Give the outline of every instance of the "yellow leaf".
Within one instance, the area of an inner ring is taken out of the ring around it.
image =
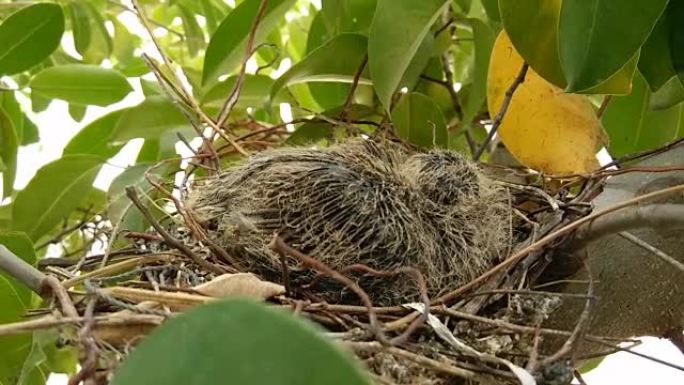
[[[530,68],[524,81],[517,89],[498,130],[501,139],[514,157],[523,165],[548,174],[563,175],[590,172],[599,166],[595,155],[600,145],[603,131],[590,102],[583,95],[567,94],[559,88],[546,81]],[[514,48],[506,34],[502,31],[495,42],[489,67],[487,93],[490,116],[495,116],[500,108],[506,91],[510,86],[523,64],[523,60]]]

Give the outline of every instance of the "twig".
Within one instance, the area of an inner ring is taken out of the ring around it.
[[[602,117],[606,110],[612,98],[612,95],[606,95],[603,100],[596,114],[599,119],[602,118]]]
[[[501,106],[493,121],[492,126],[487,136],[476,152],[473,155],[473,160],[478,161],[498,130],[515,92],[519,85],[523,83],[529,67],[529,66],[526,62],[522,65],[518,74],[505,93]]]
[[[437,299],[436,303],[444,303],[456,297],[466,291],[478,286],[488,278],[500,272],[509,266],[522,259],[529,253],[540,249],[550,242],[562,236],[579,229],[584,225],[589,225],[598,218],[608,214],[642,202],[676,193],[684,190],[684,184],[683,184],[659,190],[624,201],[579,219],[547,235],[516,252],[494,267],[465,285],[444,295]],[[641,223],[635,223],[635,227]]]
[[[304,254],[288,245],[275,233],[269,245],[274,251],[285,254],[294,258],[305,265],[343,284],[355,293],[359,297],[366,307],[370,323],[370,330],[378,340],[384,344],[390,344],[390,342],[381,330],[372,302],[366,292],[362,289],[355,282],[329,267],[323,263],[311,257]]]
[[[594,282],[589,267],[585,266],[588,273],[589,282],[587,292],[587,298],[585,302],[585,306],[581,314],[571,335],[557,352],[546,358],[540,361],[534,366],[532,371],[535,372],[548,366],[564,358],[569,354],[573,354],[578,343],[583,337],[589,325],[591,313],[595,304],[594,289]]]
[[[348,120],[350,112],[351,107],[353,103],[354,95],[359,83],[360,78],[367,64],[368,60],[368,55],[365,55],[361,63],[355,73],[345,102],[342,110],[340,114],[339,120],[347,124],[351,123]]]
[[[665,262],[670,264],[684,274],[684,264],[649,243],[644,241],[640,238],[628,232],[620,232],[619,235],[626,239],[643,248],[659,258]]]
[[[219,128],[223,127],[238,100],[241,89],[245,78],[247,62],[253,53],[253,48],[256,32],[266,10],[268,5],[269,0],[261,0],[256,16],[252,24],[245,47],[244,55],[239,73],[234,86],[228,98],[222,107],[218,116],[216,124]]]
[[[0,336],[4,336],[28,333],[39,330],[43,330],[60,327],[66,325],[76,325],[86,321],[85,317],[78,316],[74,317],[56,317],[51,315],[38,319],[4,324],[0,324]],[[161,324],[165,319],[161,316],[145,314],[125,314],[115,313],[115,314],[95,316],[94,320],[98,325],[107,326],[112,326],[136,324],[155,325]]]
[[[128,186],[125,190],[128,197],[143,215],[146,219],[164,239],[169,246],[176,248],[204,269],[217,274],[222,274],[226,271],[220,267],[208,262],[197,255],[187,246],[169,234],[152,215],[147,208],[141,202],[134,186]]]
[[[95,374],[97,367],[97,360],[99,351],[92,333],[93,328],[95,324],[94,313],[95,306],[97,302],[97,297],[92,297],[88,302],[83,316],[84,320],[83,324],[78,334],[86,356],[81,361],[81,368],[76,374],[69,379],[68,385],[78,385],[83,381],[84,383]]]
[[[375,342],[353,342],[343,341],[343,345],[348,346],[358,351],[363,351],[379,353],[384,352],[409,360],[444,374],[461,378],[471,379],[476,377],[476,373],[468,370],[457,367],[446,362],[440,362],[424,356],[421,356],[406,350],[394,347],[387,347]]]

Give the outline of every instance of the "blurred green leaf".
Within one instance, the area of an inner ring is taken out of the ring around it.
[[[84,63],[98,64],[110,56],[113,50],[113,44],[112,39],[105,26],[105,21],[101,13],[95,6],[93,2],[85,2],[81,1],[89,23],[90,35],[91,36],[87,50],[84,53],[78,52],[82,54]]]
[[[45,111],[49,105],[52,101],[52,99],[43,97],[34,92],[30,93],[31,104],[31,108],[34,113]]]
[[[334,138],[333,131],[333,123],[326,121],[319,122],[307,122],[299,126],[295,130],[288,138],[285,142],[288,145],[300,146],[317,142],[321,140]],[[373,108],[364,105],[352,104],[349,109],[347,115],[347,119],[351,121],[358,120],[374,120],[371,118],[379,116]],[[331,119],[338,120],[342,112],[344,106],[339,106],[323,112],[322,115]]]
[[[565,91],[574,92],[586,90],[603,82],[624,66],[635,54],[646,40],[666,5],[668,0],[654,0],[646,2],[639,0],[623,0],[618,7],[612,0],[587,0],[582,2],[576,1],[566,1],[562,2],[559,30],[559,49],[561,62],[568,85]]]
[[[483,7],[489,19],[494,22],[501,22],[501,16],[499,7],[498,0],[481,0],[482,7]]]
[[[83,105],[75,104],[69,104],[68,108],[68,112],[70,116],[74,121],[79,122],[83,119],[85,115],[87,110],[87,106]]]
[[[349,356],[318,334],[314,325],[279,310],[258,303],[245,301],[219,301],[198,307],[171,319],[155,330],[126,358],[113,376],[112,385],[166,384],[173,385],[224,383],[227,373],[232,383],[244,385],[343,385],[367,385],[371,383]],[[186,370],[189,359],[194,361],[193,370]],[[203,360],[195,360],[200,354]]]
[[[23,134],[21,140],[21,145],[23,146],[38,143],[40,139],[39,136],[39,132],[38,128],[32,120],[25,114],[23,114]]]
[[[61,8],[58,4],[39,3],[21,9],[4,20],[0,26],[0,47],[4,47],[0,52],[0,75],[11,75],[25,70],[39,63],[49,56],[59,45],[64,29],[64,16]]]
[[[95,65],[79,64],[73,64],[47,68],[39,73],[30,81],[31,90],[45,97],[61,99],[73,104],[106,106],[122,100],[132,89],[123,75],[115,70],[103,68]]]
[[[678,20],[674,20],[670,17],[673,10],[673,4],[681,2],[678,1],[672,1],[656,24],[653,30],[641,49],[641,54],[638,65],[640,71],[649,84],[650,88],[654,92],[659,89],[672,77],[676,75],[671,51],[670,38],[670,32],[677,28],[673,24],[679,25]]]
[[[503,26],[517,51],[534,70],[546,80],[561,88],[565,88],[566,82],[561,66],[558,50],[558,27],[561,8],[561,0],[500,0],[499,4]]]
[[[199,50],[203,48],[205,43],[204,34],[193,13],[185,7],[179,4],[178,6],[183,24],[183,28],[185,33],[185,40],[191,57],[196,56]]]
[[[432,25],[441,13],[448,2],[444,0],[426,0],[418,2],[411,0],[378,0],[375,14],[370,29],[368,44],[368,55],[370,76],[379,99],[385,108],[389,110],[392,96],[399,86],[402,78]],[[398,22],[402,27],[397,27]]]
[[[684,26],[682,23],[682,19],[684,16],[684,1],[672,0],[667,10],[667,19],[669,22],[669,44],[674,70],[682,84],[684,84],[684,52],[682,52],[682,48],[684,45]]]
[[[25,232],[32,240],[36,240],[50,231],[73,211],[87,195],[98,172],[104,161],[101,157],[89,155],[67,155],[42,167],[24,189],[18,192],[12,207],[13,229]]]
[[[409,93],[401,96],[391,113],[391,119],[397,133],[402,138],[416,145],[426,148],[430,148],[439,147],[446,148],[448,140],[446,126],[446,122],[438,106],[429,98],[422,94],[416,93]]]
[[[18,381],[23,364],[30,352],[32,338],[30,334],[21,334],[17,335],[0,336],[0,383],[7,384],[13,384]],[[21,321],[30,304],[31,292],[26,286],[4,273],[0,273],[0,320],[0,324]],[[24,233],[13,231],[0,231],[0,243],[23,260],[32,265],[37,262],[32,243]]]
[[[486,100],[486,92],[488,68],[492,49],[495,39],[495,35],[491,28],[479,19],[470,18],[469,20],[473,30],[475,57],[474,71],[472,85],[466,99],[463,103],[462,128],[467,129],[478,114]]]
[[[665,110],[651,111],[649,107],[651,94],[645,79],[638,72],[634,79],[632,93],[627,96],[613,98],[606,109],[602,119],[603,125],[610,139],[609,153],[614,157],[619,157],[625,155],[656,148],[666,143],[684,136],[684,106],[680,105]]]
[[[244,53],[250,30],[257,13],[261,0],[245,0],[227,15],[211,38],[206,51],[202,80],[203,84],[210,84],[218,81],[219,76],[232,72],[241,62],[244,57]],[[271,0],[257,29],[254,41],[255,47],[262,42],[265,38],[282,19],[284,15],[294,4],[296,0]]]
[[[71,22],[74,46],[77,52],[83,56],[85,55],[90,45],[91,39],[90,19],[87,8],[85,6],[82,1],[70,1],[67,6],[71,20]]]
[[[3,162],[4,168],[2,175],[2,198],[12,195],[17,166],[16,164],[18,147],[22,138],[22,134],[23,118],[13,92],[0,92],[0,158]]]
[[[165,131],[175,131],[189,127],[190,124],[185,116],[178,109],[173,103],[163,96],[153,96],[146,99],[138,105],[124,110],[122,115],[116,125],[112,140],[113,144],[119,144],[135,138],[155,139],[160,137]]]
[[[246,74],[243,83],[237,105],[244,107],[262,108],[268,103],[269,93],[274,82],[272,78],[262,75],[256,75]],[[201,99],[201,105],[204,107],[209,107],[217,110],[220,109],[228,98],[234,87],[238,76],[231,76],[224,80],[217,83],[204,94]]]
[[[666,109],[676,105],[684,101],[684,87],[681,81],[677,76],[673,76],[656,92],[652,93],[650,103],[650,108],[655,110]]]
[[[155,163],[143,163],[129,167],[122,173],[113,180],[107,192],[107,216],[114,226],[119,226],[119,228],[131,231],[142,231],[146,230],[149,224],[139,210],[134,206],[126,195],[125,190],[126,186],[133,186],[149,194],[152,187],[145,178],[145,174]]]
[[[363,35],[345,33],[337,36],[322,46],[309,53],[304,59],[294,65],[276,80],[271,89],[271,99],[275,96],[281,88],[298,83],[313,81],[324,81],[351,82],[365,56],[367,40]],[[368,85],[367,70],[361,76],[360,83]]]
[[[98,156],[104,159],[110,158],[120,151],[122,146],[110,144],[116,126],[125,110],[118,110],[107,114],[91,122],[81,129],[68,143],[64,148],[63,155],[71,155],[82,154]]]

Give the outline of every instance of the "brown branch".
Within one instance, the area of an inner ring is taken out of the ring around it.
[[[384,334],[381,329],[371,300],[367,293],[352,280],[331,268],[325,264],[289,246],[275,233],[269,245],[269,247],[274,251],[285,254],[294,258],[303,264],[343,284],[355,293],[361,300],[366,307],[370,323],[370,330],[377,339],[384,344],[390,344],[390,342]]]
[[[255,19],[252,24],[245,47],[245,50],[241,68],[234,86],[229,96],[221,109],[217,119],[217,127],[223,127],[239,98],[246,72],[246,68],[248,60],[252,56],[254,43],[256,32],[266,10],[268,5],[269,0],[261,0]]]
[[[148,209],[143,205],[138,196],[136,189],[132,186],[128,186],[125,190],[128,197],[143,215],[146,219],[164,239],[165,243],[172,247],[176,248],[205,270],[218,274],[222,274],[225,272],[222,268],[203,259],[197,255],[186,245],[181,242],[166,231],[152,215]]]
[[[505,93],[501,106],[494,119],[490,130],[487,136],[476,152],[473,155],[473,160],[476,161],[480,158],[498,130],[515,92],[519,85],[523,83],[528,70],[529,66],[525,61],[521,67],[519,72]]]
[[[4,324],[0,324],[0,336],[4,336],[28,333],[35,331],[56,328],[66,325],[77,325],[85,321],[87,318],[78,316],[74,317],[56,317],[51,315],[38,319],[30,320]],[[164,321],[164,317],[156,315],[144,314],[127,314],[115,313],[115,314],[95,316],[94,320],[98,325],[105,326],[115,326],[135,324],[158,325]]]
[[[94,297],[89,300],[84,313],[84,321],[82,326],[78,333],[81,344],[83,346],[85,355],[81,360],[81,368],[76,374],[69,379],[68,385],[79,385],[81,382],[88,383],[88,379],[92,377],[95,373],[97,368],[97,361],[99,353],[99,350],[92,334],[93,328],[95,324],[94,315],[95,306],[98,298]]]
[[[620,232],[619,235],[637,245],[648,251],[652,254],[659,258],[663,261],[671,265],[676,268],[681,272],[684,273],[684,264],[679,261],[668,254],[657,248],[649,243],[634,235],[628,232]],[[684,218],[682,221],[684,222]]]
[[[612,98],[612,95],[606,95],[603,100],[596,114],[599,119],[602,118],[602,117],[606,110]]]
[[[362,74],[367,64],[368,60],[368,55],[365,55],[359,67],[356,71],[354,75],[352,83],[342,110],[340,114],[339,120],[348,124],[349,124],[348,117],[349,116],[351,107],[353,103],[353,99],[354,95],[359,83]]]
[[[547,235],[514,253],[503,261],[486,272],[468,283],[444,295],[437,299],[436,303],[443,303],[451,300],[470,289],[477,287],[487,279],[499,273],[523,258],[528,254],[534,251],[539,250],[546,246],[550,242],[581,228],[584,225],[589,224],[599,218],[611,213],[640,203],[646,201],[684,191],[684,184],[680,184],[675,186],[659,190],[624,201],[579,219]]]

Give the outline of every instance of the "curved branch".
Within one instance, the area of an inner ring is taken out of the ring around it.
[[[606,215],[597,218],[581,227],[577,230],[576,245],[580,247],[608,235],[639,228],[668,229],[684,229],[684,204],[651,204],[645,205],[632,206],[621,210],[612,212]]]

